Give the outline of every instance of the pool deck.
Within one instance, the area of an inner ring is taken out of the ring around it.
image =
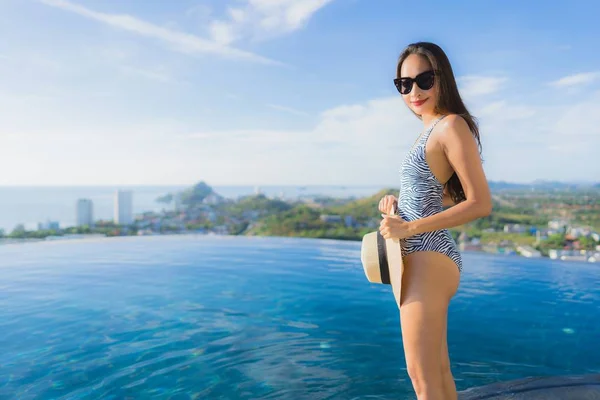
[[[502,400],[506,399],[517,400],[534,400],[538,399],[551,400],[600,399],[600,374],[589,374],[591,375],[547,377],[533,377],[510,381],[497,383],[480,387],[471,388],[464,391],[459,392],[459,400]]]

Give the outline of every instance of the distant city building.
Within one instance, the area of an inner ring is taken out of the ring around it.
[[[345,226],[350,228],[355,227],[356,223],[356,221],[352,215],[346,215],[344,218]]]
[[[320,220],[327,223],[337,223],[342,221],[342,216],[338,215],[331,215],[323,214],[321,215],[320,216]]]
[[[469,238],[465,231],[462,231],[458,238],[458,244],[460,251],[482,251],[483,249],[480,239],[476,238]]]
[[[567,229],[567,233],[572,236],[577,238],[580,237],[588,237],[592,236],[594,232],[593,233],[590,229],[583,227],[570,227]]]
[[[59,222],[55,221],[46,221],[48,222],[44,222],[38,223],[37,229],[40,230],[55,230],[55,231],[60,229],[60,225]]]
[[[588,251],[582,250],[575,250],[553,249],[549,249],[549,255],[550,259],[557,259],[567,261],[588,261],[588,253],[592,256],[592,252],[586,252]]]
[[[530,246],[517,246],[517,250],[522,256],[530,258],[538,258],[542,256],[541,252],[535,249]]]
[[[220,203],[221,201],[221,197],[214,193],[212,193],[208,195],[203,199],[202,203],[205,204],[215,205]]]
[[[133,223],[133,212],[132,191],[126,191],[118,190],[115,194],[114,211],[114,223],[121,225],[129,225]]]
[[[526,227],[523,226],[519,224],[507,224],[505,225],[504,226],[504,232],[507,233],[523,233],[526,231]]]
[[[569,221],[562,219],[555,219],[557,220],[552,220],[548,222],[548,227],[553,230],[559,230],[559,231],[564,229],[569,225]]]
[[[80,227],[85,226],[91,227],[94,225],[93,212],[93,205],[92,200],[88,199],[80,199],[77,201],[76,212],[76,225]]]

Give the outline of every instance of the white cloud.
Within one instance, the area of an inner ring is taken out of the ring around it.
[[[212,131],[198,132],[185,135],[189,138],[202,139],[206,139],[211,140],[210,146],[214,146],[218,142],[228,146],[232,142],[239,143],[244,142],[245,147],[249,143],[252,145],[258,145],[262,146],[266,144],[289,143],[294,141],[302,136],[298,132],[282,130],[272,130],[248,129],[246,130]]]
[[[216,42],[227,45],[243,37],[249,36],[253,39],[263,39],[289,33],[303,28],[314,14],[333,0],[245,0],[243,5],[227,8],[227,17],[223,20],[216,20],[211,23],[209,29],[212,37]]]
[[[553,86],[560,87],[567,87],[583,85],[592,83],[600,78],[600,70],[599,72],[595,72],[581,73],[567,76],[555,81],[549,83]]]
[[[600,110],[600,92],[595,92],[588,98],[583,99],[576,103],[558,108],[548,110],[548,114],[544,116],[548,124],[553,128],[556,135],[560,135],[565,142],[570,142],[574,141],[585,146],[591,146],[591,149],[596,150],[600,149],[600,112],[594,112],[591,110]]]
[[[371,100],[364,103],[342,105],[323,111],[313,128],[297,131],[273,130],[217,131],[195,136],[202,139],[198,145],[213,149],[203,154],[222,169],[212,177],[212,181],[240,182],[305,184],[309,183],[330,184],[398,184],[398,172],[403,158],[423,128],[422,123],[409,112],[399,96],[393,96]],[[505,100],[490,102],[480,97],[472,111],[479,121],[483,150],[484,168],[489,179],[528,182],[538,179],[594,179],[600,175],[600,164],[594,162],[597,157],[594,153],[600,146],[600,115],[585,118],[589,110],[600,107],[600,92],[576,104],[546,106],[525,104]],[[239,142],[244,151],[235,155],[221,157]]]
[[[230,183],[251,182],[259,184],[277,183],[296,184],[320,183],[327,184],[351,184],[370,183],[376,185],[396,182],[403,153],[412,145],[422,129],[421,122],[409,112],[398,96],[372,100],[362,104],[338,106],[324,111],[313,128],[304,130],[246,130],[202,132],[190,135],[199,142],[196,146],[187,143],[187,149],[202,149],[202,154],[194,153],[196,157],[203,157],[206,165],[215,165],[205,172],[212,175],[207,180]],[[235,153],[234,148],[240,149]]]
[[[281,63],[255,54],[227,46],[214,40],[208,40],[194,35],[176,31],[155,25],[128,15],[109,14],[95,11],[73,3],[63,0],[38,0],[47,5],[69,11],[105,24],[143,36],[157,39],[168,45],[172,49],[176,51],[188,54],[213,54],[224,57],[268,64],[276,64],[280,65]]]
[[[0,170],[10,170],[11,174],[0,175],[0,184],[123,184],[192,183],[202,179],[214,184],[272,184],[399,185],[399,170],[404,156],[424,127],[408,110],[399,95],[331,107],[319,113],[313,126],[295,129],[290,119],[288,129],[272,126],[267,120],[240,130],[206,130],[185,118],[157,121],[158,115],[140,115],[141,121],[137,126],[116,118],[100,118],[106,114],[82,114],[69,107],[70,114],[53,107],[54,101],[0,94],[0,105],[9,111],[0,126]],[[468,99],[469,107],[480,122],[485,172],[489,179],[527,182],[537,179],[594,179],[600,175],[600,165],[595,154],[600,146],[600,113],[589,112],[600,108],[600,93],[587,92],[575,102],[565,102],[559,94],[544,105],[531,101],[490,100],[480,94]],[[287,106],[268,104],[272,108],[288,112],[304,112]],[[161,69],[156,69],[144,78],[162,80]],[[23,164],[23,156],[34,161]]]
[[[237,36],[234,30],[231,25],[225,22],[221,21],[212,21],[209,27],[209,31],[210,35],[214,41],[223,45],[228,45],[236,40]]]
[[[524,105],[506,102],[496,103],[494,112],[486,113],[481,112],[487,105],[474,110],[481,122],[485,164],[493,178],[525,182],[538,179],[559,180],[595,180],[600,174],[600,163],[596,163],[597,151],[600,146],[600,114],[589,113],[593,109],[600,109],[600,93],[594,93],[574,103],[545,105]]]
[[[457,79],[461,94],[466,97],[471,97],[491,94],[497,92],[502,88],[502,84],[506,82],[507,78],[503,77],[483,76],[472,75],[470,76],[465,76]]]
[[[532,117],[536,114],[537,111],[535,107],[524,105],[513,105],[504,100],[491,102],[480,108],[479,117],[484,117],[497,115],[501,115],[504,120],[517,120]]]
[[[399,96],[391,96],[354,104],[341,105],[323,111],[314,126],[306,129],[271,129],[269,125],[241,130],[203,130],[190,134],[188,125],[172,121],[157,121],[136,126],[111,126],[112,121],[99,121],[96,125],[82,129],[75,121],[72,126],[64,125],[54,131],[42,130],[38,134],[5,130],[1,134],[5,145],[0,150],[0,169],[9,169],[24,153],[38,161],[0,179],[0,184],[48,183],[61,184],[121,184],[191,183],[200,179],[219,184],[319,184],[351,185],[362,184],[399,186],[399,168],[404,156],[423,128],[422,123],[409,112]],[[595,93],[580,102],[561,106],[526,105],[507,101],[488,102],[481,100],[472,107],[474,115],[479,118],[483,150],[484,168],[489,179],[526,182],[538,179],[594,179],[600,175],[600,164],[596,163],[596,149],[600,148],[600,113],[590,116],[588,110],[600,107],[600,93]],[[103,174],[94,174],[95,169]]]

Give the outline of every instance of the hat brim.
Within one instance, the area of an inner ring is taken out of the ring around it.
[[[367,234],[363,238],[361,253],[361,258],[365,274],[368,280],[373,283],[392,284],[398,281],[398,275],[402,273],[403,268],[401,247],[398,239],[384,239],[378,230]]]
[[[404,266],[402,256],[401,246],[398,239],[385,239],[388,258],[390,282],[397,305],[400,307],[402,280]]]

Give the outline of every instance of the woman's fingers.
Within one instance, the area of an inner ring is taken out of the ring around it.
[[[397,204],[397,200],[395,196],[391,195],[386,195],[380,200],[379,205],[378,207],[380,212],[387,213],[390,211],[391,206]]]

